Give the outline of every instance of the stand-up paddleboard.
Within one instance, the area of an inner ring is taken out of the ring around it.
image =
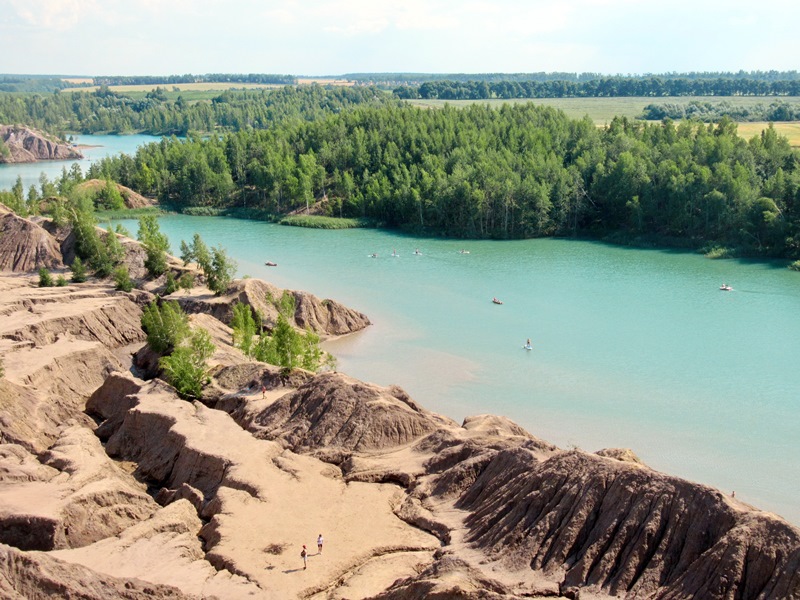
[[[522,348],[529,351],[533,349],[533,347],[531,346],[523,345]]]

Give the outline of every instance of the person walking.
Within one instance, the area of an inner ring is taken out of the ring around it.
[[[303,545],[302,548],[300,555],[301,555],[303,562],[304,565],[303,568],[305,571],[307,568],[307,552],[306,545]]]
[[[322,555],[323,543],[324,540],[322,534],[320,533],[317,539],[318,553]]]

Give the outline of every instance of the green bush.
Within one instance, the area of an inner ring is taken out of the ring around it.
[[[58,287],[62,287],[67,285],[68,283],[64,276],[63,275],[59,275],[55,281],[55,285]]]
[[[187,272],[182,274],[178,280],[178,284],[179,288],[184,290],[188,294],[190,290],[194,287],[195,283],[195,276],[191,273]]]
[[[185,264],[194,261],[202,269],[206,279],[206,286],[218,296],[226,291],[231,281],[237,267],[236,262],[228,256],[225,250],[220,247],[213,247],[210,251],[198,233],[194,235],[192,244],[188,245],[183,240],[180,245],[181,257]]]
[[[116,289],[121,291],[130,292],[133,288],[133,283],[130,277],[128,269],[126,266],[120,266],[115,268],[112,275],[115,282]]]
[[[146,252],[145,266],[152,277],[157,277],[163,274],[167,269],[167,254],[169,251],[169,242],[167,236],[160,231],[157,218],[151,215],[146,215],[139,218],[139,225],[138,238],[142,243]]]
[[[168,270],[166,277],[164,293],[165,295],[169,295],[173,293],[179,289],[178,283],[173,272]]]
[[[144,309],[141,319],[142,328],[147,333],[147,342],[151,349],[162,355],[168,354],[182,342],[189,334],[188,318],[177,302],[173,301],[161,302],[152,302]]]
[[[51,287],[54,285],[52,277],[50,273],[46,268],[43,267],[38,270],[39,280],[38,287]]]
[[[73,283],[81,283],[85,282],[87,278],[86,269],[80,257],[76,257],[71,265],[72,275],[71,279]]]
[[[233,305],[233,316],[230,325],[233,330],[233,345],[241,350],[248,356],[252,356],[253,350],[254,338],[258,329],[256,321],[253,317],[252,307],[248,304],[238,302]]]
[[[795,271],[800,271],[800,260],[796,260],[790,264],[788,268]]]
[[[180,396],[187,399],[195,399],[201,396],[203,386],[209,382],[207,359],[213,355],[215,348],[207,331],[198,328],[178,347],[169,355],[161,358],[159,364],[163,370],[166,380],[173,385]]]

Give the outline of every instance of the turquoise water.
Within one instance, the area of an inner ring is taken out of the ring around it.
[[[107,156],[111,156],[121,153],[133,155],[138,147],[143,144],[160,140],[160,137],[137,134],[133,135],[73,135],[75,143],[88,146],[80,149],[84,156],[84,160],[50,161],[42,161],[34,163],[16,164],[0,164],[0,190],[10,190],[19,175],[22,179],[26,195],[31,185],[35,185],[39,189],[39,180],[41,173],[45,173],[50,181],[60,178],[63,167],[69,170],[76,161],[80,166],[84,174],[91,164]]]
[[[779,264],[709,260],[694,254],[614,247],[597,243],[561,240],[457,241],[414,238],[375,230],[324,231],[229,219],[171,216],[160,219],[174,250],[198,231],[209,245],[223,245],[239,263],[239,272],[334,299],[366,313],[375,324],[366,330],[325,344],[338,358],[340,371],[381,385],[399,384],[427,408],[459,420],[470,414],[490,413],[508,416],[538,436],[563,447],[576,446],[592,452],[605,447],[630,447],[652,468],[714,486],[800,525],[797,495],[800,490],[800,380],[796,373],[800,344],[800,276]],[[722,281],[733,285],[731,293],[718,290]],[[495,295],[505,303],[501,307],[490,302]],[[531,337],[533,351],[521,347]],[[265,267],[265,260],[277,262],[279,267]],[[136,223],[125,223],[135,235]]]

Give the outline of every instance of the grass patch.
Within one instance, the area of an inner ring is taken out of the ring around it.
[[[323,229],[347,229],[373,227],[374,223],[372,220],[364,218],[341,218],[311,215],[294,215],[282,218],[279,223],[283,225]]]
[[[207,206],[198,206],[194,207],[187,207],[182,209],[180,213],[192,216],[225,216],[226,210],[227,209]]]
[[[97,210],[95,214],[99,222],[108,222],[113,220],[130,219],[137,219],[141,217],[150,215],[159,216],[168,213],[160,207],[156,206],[147,207],[132,209],[106,210]]]
[[[480,103],[498,107],[506,103],[512,104],[527,103],[550,106],[564,111],[569,117],[578,119],[587,115],[598,125],[608,124],[615,116],[625,116],[629,118],[638,118],[648,104],[670,104],[687,105],[693,101],[717,103],[724,101],[734,106],[750,107],[759,104],[769,104],[776,101],[793,103],[800,102],[800,97],[735,96],[731,97],[713,96],[681,96],[679,97],[609,97],[575,98],[557,98],[470,100],[431,100],[417,99],[405,100],[413,105],[426,108],[436,108],[449,104],[457,107]],[[767,124],[761,123],[757,131],[751,133],[749,129],[743,132],[743,126],[758,125],[755,123],[739,123],[739,134],[748,138],[759,133]],[[778,127],[782,123],[775,123],[776,127],[782,135],[788,135]],[[800,123],[785,123],[797,127],[800,136]]]

